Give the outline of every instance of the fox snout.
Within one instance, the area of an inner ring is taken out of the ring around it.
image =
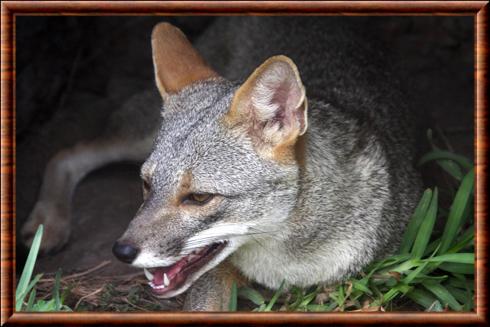
[[[155,265],[164,264],[181,254],[182,244],[192,230],[192,226],[187,226],[178,222],[183,218],[178,214],[171,214],[162,209],[151,208],[151,203],[147,200],[143,205],[141,210],[135,216],[125,232],[115,243],[112,249],[113,253],[120,261],[140,267],[150,267]]]
[[[187,215],[176,212],[175,208],[154,207],[152,200],[147,199],[133,220],[124,234],[114,245],[112,249],[115,256],[121,261],[140,268],[144,268],[145,275],[149,280],[149,284],[157,296],[164,298],[172,297],[183,292],[202,274],[220,262],[236,249],[233,242],[220,237],[215,231],[208,235],[199,235],[207,230],[207,224],[198,219],[192,219]]]

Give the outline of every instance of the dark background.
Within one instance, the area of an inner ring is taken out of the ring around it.
[[[180,27],[192,41],[215,19],[208,17],[66,17],[34,17],[18,16],[16,20],[16,132],[17,139],[16,180],[17,229],[19,229],[35,203],[47,161],[58,151],[83,139],[93,138],[102,130],[109,115],[132,95],[148,88],[154,88],[150,41],[151,28],[158,22],[167,20]],[[405,86],[421,126],[432,126],[442,147],[473,158],[473,82],[473,17],[437,17],[368,17],[373,34],[387,45],[385,50],[392,53],[397,73]],[[124,230],[141,203],[141,189],[137,165],[117,164],[95,171],[82,182],[75,195],[73,205],[73,232],[69,243],[58,255],[42,257],[35,268],[44,272],[52,272],[61,266],[64,273],[92,267],[107,259],[113,262],[99,273],[106,274],[132,270],[127,266],[116,262],[110,251],[113,242]],[[23,267],[25,251],[20,244],[17,250],[19,267]],[[425,171],[426,184],[434,183],[434,177]],[[420,127],[420,134],[425,135],[426,127]]]

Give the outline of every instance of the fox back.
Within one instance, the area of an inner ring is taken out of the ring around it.
[[[413,166],[414,140],[410,114],[403,95],[376,45],[364,37],[355,18],[317,18],[244,17],[219,19],[203,35],[196,45],[205,59],[190,44],[179,30],[167,24],[160,24],[153,30],[152,41],[156,83],[163,100],[162,121],[152,152],[141,168],[144,190],[144,202],[121,240],[139,249],[132,265],[144,268],[164,267],[172,286],[159,294],[164,298],[182,293],[204,274],[227,259],[246,277],[271,288],[278,288],[283,280],[289,285],[307,286],[319,283],[333,283],[361,270],[369,261],[394,251],[420,193],[420,179]],[[187,270],[185,265],[204,253],[206,257]]]

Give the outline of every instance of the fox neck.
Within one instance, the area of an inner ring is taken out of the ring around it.
[[[377,255],[375,238],[386,199],[388,193],[383,150],[378,147],[376,141],[368,141],[369,156],[360,151],[354,157],[350,148],[343,149],[335,146],[339,134],[346,139],[344,143],[348,142],[350,137],[338,121],[344,120],[340,113],[334,113],[338,118],[331,117],[327,110],[336,110],[324,104],[316,104],[312,104],[313,115],[318,116],[311,120],[310,131],[301,142],[297,154],[305,156],[299,162],[298,191],[295,204],[276,227],[277,232],[245,244],[236,251],[231,260],[245,276],[275,290],[284,281],[289,285],[304,287],[322,282],[327,283],[338,282],[340,277],[345,277],[357,272]],[[352,185],[356,185],[356,192],[347,192]],[[369,217],[365,217],[365,208],[369,208]],[[357,221],[367,221],[361,225]],[[353,143],[352,148],[358,145]]]

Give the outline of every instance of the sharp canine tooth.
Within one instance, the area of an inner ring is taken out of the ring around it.
[[[168,286],[170,282],[169,281],[168,277],[166,273],[164,273],[163,284],[166,286]]]
[[[151,281],[154,278],[152,273],[150,272],[145,268],[144,269],[144,273],[147,279]]]

